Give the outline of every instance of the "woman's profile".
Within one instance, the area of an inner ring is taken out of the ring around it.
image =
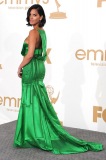
[[[22,61],[18,68],[18,75],[21,79],[22,85],[22,90],[20,108],[18,116],[14,138],[13,147],[30,148],[39,148],[48,151],[50,151],[55,154],[68,154],[84,152],[89,151],[100,151],[104,149],[101,143],[92,142],[88,142],[84,140],[76,138],[68,133],[62,126],[52,105],[49,99],[46,89],[45,85],[43,82],[45,75],[45,61],[47,57],[46,46],[47,48],[47,39],[45,30],[43,28],[46,22],[45,12],[41,5],[35,4],[30,7],[27,12],[27,18],[28,26],[33,26],[33,29],[29,31],[29,35],[28,36],[23,43],[22,49],[21,53],[23,57]]]

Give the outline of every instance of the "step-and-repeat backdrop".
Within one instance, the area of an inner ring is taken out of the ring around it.
[[[47,22],[44,28],[47,34],[48,43],[47,44],[47,51],[48,55],[47,59],[45,63],[46,69],[46,75],[44,81],[51,102],[62,124],[62,125],[70,127],[79,128],[98,131],[102,132],[106,132],[106,0],[75,0],[77,1],[69,0],[4,0],[0,0],[0,124],[10,122],[17,119],[20,105],[21,89],[21,79],[17,75],[17,71],[18,67],[22,60],[21,51],[23,43],[29,32],[33,28],[26,25],[26,14],[29,7],[34,4],[37,3],[43,6],[46,14]]]

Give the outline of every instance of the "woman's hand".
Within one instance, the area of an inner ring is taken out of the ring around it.
[[[22,78],[22,68],[19,67],[17,73],[19,78]]]

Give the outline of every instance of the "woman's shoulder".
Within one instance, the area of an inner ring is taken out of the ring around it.
[[[35,28],[37,29],[33,29],[28,32],[38,32],[36,31],[41,30],[46,31],[42,28]]]
[[[39,35],[38,31],[34,29],[33,29],[29,31],[29,37],[36,37],[36,39]]]
[[[33,29],[29,31],[29,34],[34,34],[38,33],[37,30]]]
[[[46,31],[42,28],[36,28],[38,29],[33,29],[29,31],[29,35],[35,35],[33,36],[37,35],[35,36],[39,35],[39,31],[44,31],[44,32]]]

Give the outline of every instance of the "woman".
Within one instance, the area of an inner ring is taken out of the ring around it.
[[[89,150],[96,151],[100,151],[103,149],[101,144],[91,142],[87,142],[83,140],[76,138],[72,136],[62,127],[55,111],[52,105],[49,100],[49,98],[47,94],[46,88],[43,82],[43,81],[45,74],[45,67],[44,63],[47,57],[46,48],[47,43],[46,34],[43,28],[43,27],[46,22],[45,14],[43,9],[41,5],[35,4],[28,9],[27,16],[27,21],[29,26],[33,26],[33,29],[29,32],[29,36],[24,41],[21,53],[24,57],[23,60],[19,66],[18,71],[18,76],[23,79],[22,80],[22,92],[20,108],[16,128],[14,139],[14,143],[13,146],[16,147],[23,147],[27,148],[36,147],[40,148],[44,150],[50,151],[55,154],[67,154],[85,152]]]

